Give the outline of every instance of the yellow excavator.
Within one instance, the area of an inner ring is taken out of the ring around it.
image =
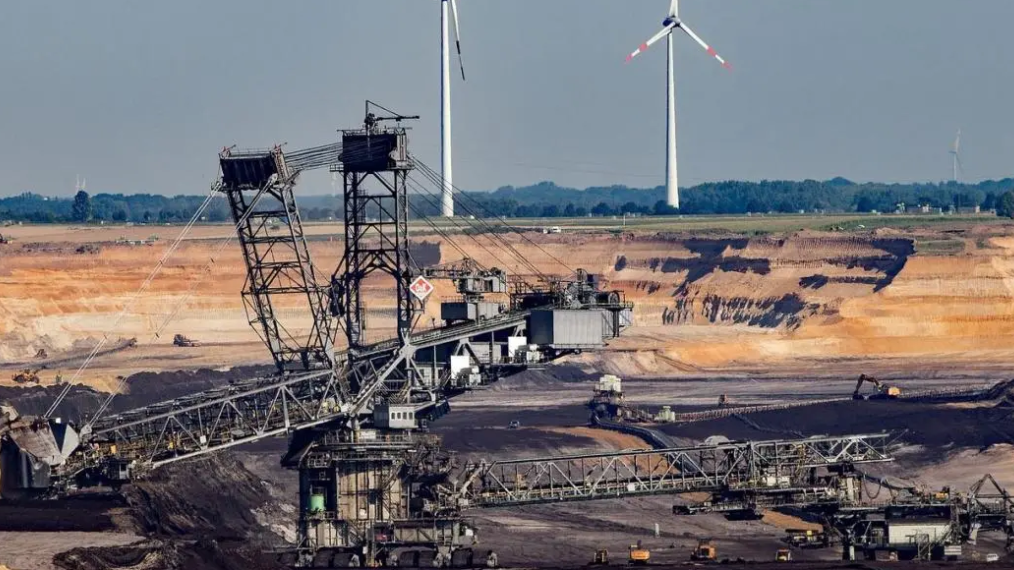
[[[873,377],[861,374],[858,379],[853,395],[853,400],[888,399],[895,399],[901,397],[901,391],[898,387],[885,384]],[[877,391],[872,395],[861,394],[861,389],[865,383],[871,383]]]
[[[640,540],[634,545],[630,545],[628,552],[628,564],[633,565],[647,565],[650,561],[650,550],[642,545]]]

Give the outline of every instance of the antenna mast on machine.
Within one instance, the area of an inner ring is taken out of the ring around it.
[[[363,129],[342,130],[342,153],[337,164],[331,168],[342,179],[345,235],[343,256],[331,279],[331,313],[338,317],[346,335],[351,382],[354,390],[375,373],[375,365],[363,357],[367,343],[364,301],[362,292],[364,279],[375,273],[385,273],[394,280],[397,306],[396,313],[397,341],[400,346],[408,346],[419,302],[410,291],[412,262],[409,254],[407,177],[413,166],[407,150],[407,130],[400,123],[405,120],[417,120],[418,116],[401,115],[370,101],[366,101]],[[383,123],[393,121],[397,125],[387,128]]]

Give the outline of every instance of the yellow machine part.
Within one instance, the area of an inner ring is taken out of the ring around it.
[[[716,548],[710,544],[701,544],[694,550],[692,558],[696,560],[714,560],[717,556]]]
[[[633,546],[629,549],[628,559],[630,563],[647,563],[650,559],[650,550],[646,548]]]

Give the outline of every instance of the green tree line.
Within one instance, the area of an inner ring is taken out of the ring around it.
[[[615,186],[580,189],[561,187],[550,181],[522,187],[504,187],[488,192],[465,192],[456,198],[456,211],[462,215],[509,217],[561,217],[606,216],[627,213],[659,215],[678,214],[722,214],[816,212],[894,212],[900,205],[968,209],[978,206],[984,210],[996,209],[999,215],[1014,216],[1014,179],[992,180],[972,184],[944,183],[883,184],[879,183],[854,183],[841,177],[825,181],[729,181],[703,184],[681,190],[681,208],[675,211],[664,203],[665,187],[643,188]],[[35,222],[96,222],[175,223],[188,221],[205,198],[193,195],[166,196],[147,194],[130,195],[102,193],[90,196],[83,191],[70,198],[57,198],[27,193],[0,199],[0,220]],[[300,215],[310,221],[342,218],[342,204],[334,196],[300,196]],[[438,200],[434,196],[415,194],[409,196],[412,217],[437,215]],[[216,197],[205,212],[205,222],[224,222],[230,219],[228,204],[222,197]]]

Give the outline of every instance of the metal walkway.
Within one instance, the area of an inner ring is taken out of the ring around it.
[[[134,460],[155,466],[334,421],[350,410],[358,409],[358,393],[350,399],[344,395],[343,376],[328,369],[254,379],[121,413],[99,418],[87,440],[99,446],[67,466],[72,471],[86,466],[96,457],[114,455],[124,460]],[[529,311],[520,311],[482,322],[427,331],[412,337],[413,346],[422,349],[523,326]],[[397,351],[397,343],[379,343],[369,347],[368,352],[373,357]],[[335,355],[335,362],[342,363],[345,358],[345,352]],[[368,386],[361,391],[368,395]]]
[[[780,489],[800,485],[817,468],[842,468],[862,464],[894,461],[889,451],[889,434],[862,435],[754,442],[731,442],[713,445],[626,451],[471,464],[467,467],[453,498],[459,508],[503,506],[705,491]]]

